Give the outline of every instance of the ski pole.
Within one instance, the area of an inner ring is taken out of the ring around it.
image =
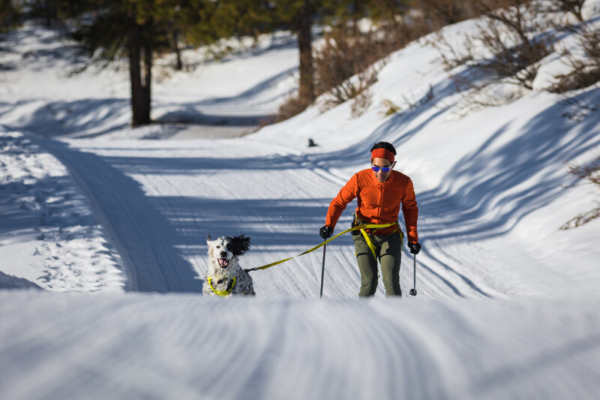
[[[410,290],[410,294],[413,296],[415,296],[417,295],[416,286],[416,254],[414,254],[414,269],[413,267],[414,275],[413,289]]]
[[[321,283],[320,294],[320,298],[322,298],[323,292],[324,277],[325,265],[326,246],[325,244],[323,247],[323,257],[322,270]]]

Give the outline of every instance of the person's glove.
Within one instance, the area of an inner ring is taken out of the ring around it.
[[[326,225],[319,230],[319,232],[320,236],[324,239],[326,239],[330,237],[333,233],[333,229],[330,227]]]
[[[415,255],[419,253],[421,249],[421,245],[418,243],[416,243],[408,242],[408,246],[411,254],[415,254]]]

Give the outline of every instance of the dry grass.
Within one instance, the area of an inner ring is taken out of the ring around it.
[[[302,112],[311,105],[311,101],[301,97],[296,94],[289,97],[279,108],[276,116],[274,122],[280,122],[286,120],[295,116]]]
[[[358,99],[353,114],[360,113],[359,109],[369,104],[369,98],[368,87],[377,80],[377,74],[385,63],[385,58],[389,53],[386,48],[387,44],[375,31],[364,34],[358,33],[351,34],[342,30],[337,30],[326,36],[324,45],[316,51],[314,56],[317,86],[316,87],[317,95],[325,95],[321,106],[325,110],[352,99]]]
[[[471,37],[467,35],[464,40],[462,47],[465,50],[459,50],[448,42],[448,41],[439,29],[431,39],[426,41],[426,43],[436,49],[440,56],[440,60],[445,70],[449,72],[457,67],[470,63],[475,59],[472,52],[473,45]]]
[[[569,174],[576,176],[578,179],[587,181],[587,183],[597,186],[600,190],[600,155],[591,162],[586,165],[581,165],[573,164],[569,166]],[[560,227],[560,230],[566,230],[581,226],[595,219],[600,217],[600,202],[597,207],[587,212],[582,213],[573,218]]]
[[[535,17],[539,11],[537,3],[520,0],[484,0],[476,3],[477,14],[482,15],[476,34],[466,36],[459,50],[449,42],[440,31],[428,43],[439,51],[441,64],[449,72],[462,65],[466,65],[468,69],[460,71],[460,75],[451,75],[461,99],[456,109],[458,113],[463,115],[477,108],[503,105],[513,101],[532,89],[542,59],[553,51],[553,36],[543,33],[547,30]],[[485,58],[477,57],[471,50],[479,46],[489,55]]]
[[[385,109],[386,110],[382,113],[384,117],[387,117],[398,113],[401,111],[401,107],[395,104],[395,103],[388,99],[384,99],[382,103],[382,105]]]
[[[326,110],[349,100],[354,100],[351,109],[353,118],[360,115],[371,105],[371,97],[370,86],[377,81],[377,76],[382,67],[386,64],[388,56],[413,41],[431,32],[432,28],[426,19],[417,15],[398,20],[392,19],[381,21],[377,27],[370,31],[365,33],[353,29],[339,28],[334,30],[326,36],[324,45],[314,54],[317,96],[321,96],[321,110]]]

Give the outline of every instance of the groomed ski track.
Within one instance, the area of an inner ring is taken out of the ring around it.
[[[241,261],[244,268],[251,268],[295,255],[319,243],[320,239],[316,232],[322,224],[330,201],[345,181],[314,165],[310,158],[295,154],[295,150],[243,140],[172,142],[143,141],[134,143],[125,141],[112,142],[110,147],[104,147],[101,141],[78,140],[65,142],[36,138],[37,142],[65,164],[78,184],[89,198],[92,208],[124,260],[130,291],[155,292],[199,292],[206,267],[206,235],[218,236],[244,233],[252,238],[253,248]],[[313,298],[318,292],[322,251],[318,251],[265,271],[254,273],[259,297]],[[419,277],[422,294],[467,297],[495,297],[501,293],[452,268],[449,262],[445,262],[445,273],[428,264],[429,260],[425,251],[420,259]],[[359,276],[355,263],[351,238],[349,234],[328,246],[325,297],[356,298]],[[412,283],[412,257],[406,253],[403,258],[403,284],[406,294]],[[248,148],[263,148],[262,154],[245,155]],[[337,232],[349,225],[347,216],[341,220]]]
[[[35,140],[64,164],[69,170],[72,177],[87,196],[97,217],[105,228],[125,263],[124,268],[128,277],[127,286],[130,291],[151,292],[197,292],[201,290],[201,281],[196,279],[190,266],[180,255],[175,247],[175,232],[166,219],[151,205],[138,184],[133,180],[106,163],[101,157],[71,149],[63,143],[53,140],[36,138]]]

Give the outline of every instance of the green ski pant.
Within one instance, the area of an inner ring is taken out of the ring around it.
[[[381,265],[382,278],[386,292],[386,296],[401,296],[400,275],[402,240],[399,233],[396,233],[384,236],[368,235],[375,249],[375,253]],[[358,234],[353,236],[358,264],[361,275],[361,285],[359,293],[360,297],[374,296],[378,283],[378,273],[377,262],[368,244],[362,234]]]

